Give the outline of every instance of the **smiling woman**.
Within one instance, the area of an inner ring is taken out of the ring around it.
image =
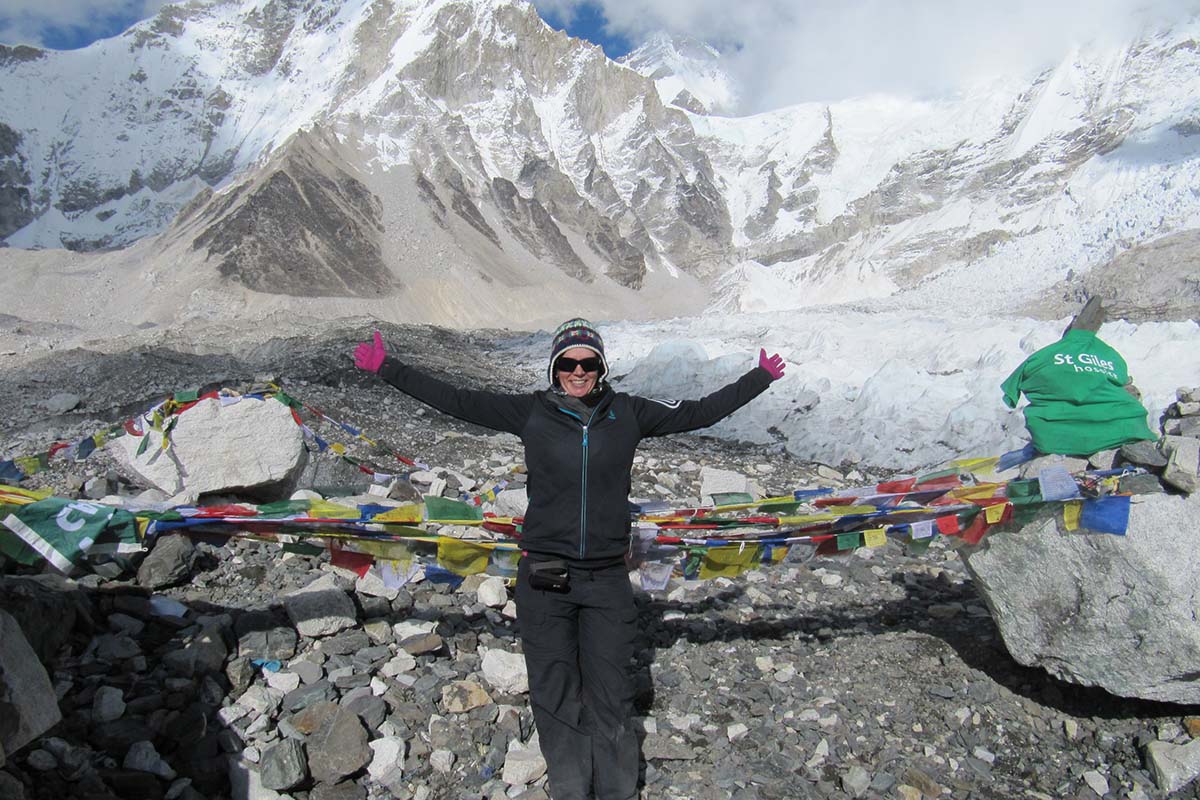
[[[529,503],[520,531],[522,551],[515,596],[531,701],[554,800],[632,800],[638,796],[639,741],[632,723],[634,687],[632,668],[638,618],[625,563],[631,544],[629,496],[635,451],[643,438],[701,429],[716,423],[764,392],[783,372],[783,359],[760,352],[759,364],[735,381],[699,400],[664,403],[616,391],[607,383],[608,366],[600,333],[586,319],[574,318],[560,325],[552,340],[548,368],[549,390],[517,395],[459,389],[414,370],[386,353],[380,333],[355,348],[355,366],[379,375],[400,390],[441,411],[474,423],[520,436],[524,449]]]

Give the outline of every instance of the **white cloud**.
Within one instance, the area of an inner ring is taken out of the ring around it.
[[[84,44],[100,37],[114,35],[135,22],[153,15],[168,0],[4,0],[0,7],[0,42],[8,44],[26,44],[45,47],[48,41],[65,38]]]
[[[1200,12],[1198,0],[1006,0],[1002,2],[969,0],[738,0],[592,0],[603,8],[611,29],[637,43],[656,30],[694,36],[720,47],[728,56],[728,69],[742,82],[746,111],[762,110],[804,101],[828,101],[880,91],[925,96],[952,92],[981,77],[999,74],[1028,74],[1057,62],[1074,46],[1091,41],[1121,42],[1145,26],[1178,20]],[[582,0],[537,0],[537,7],[566,16]]]

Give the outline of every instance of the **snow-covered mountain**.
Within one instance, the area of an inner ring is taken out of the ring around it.
[[[736,95],[707,45],[657,38],[617,65],[597,48],[549,28],[524,0],[198,0],[169,7],[118,37],[69,53],[0,46],[0,233],[13,313],[83,277],[101,275],[113,301],[98,309],[132,323],[170,321],[171,314],[362,313],[464,326],[543,324],[573,311],[630,318],[713,310],[784,309],[849,300],[938,308],[967,301],[998,310],[1061,316],[1086,292],[1102,291],[1119,311],[1135,318],[1189,318],[1200,314],[1200,290],[1191,263],[1199,230],[1200,21],[1146,34],[1120,47],[1083,46],[1032,83],[1002,78],[939,102],[872,96],[742,117],[726,116]],[[70,306],[38,312],[67,318]]]
[[[716,114],[731,115],[737,110],[738,93],[734,79],[725,71],[719,52],[708,44],[688,37],[672,36],[662,33],[653,36],[645,43],[618,61],[653,80],[661,100],[666,104],[672,104],[698,114]]]

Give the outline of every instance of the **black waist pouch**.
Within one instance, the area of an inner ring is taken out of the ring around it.
[[[566,592],[569,588],[569,574],[566,563],[561,560],[531,561],[528,568],[528,577],[529,585],[535,589],[546,591]]]

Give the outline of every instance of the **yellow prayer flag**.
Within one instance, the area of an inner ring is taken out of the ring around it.
[[[1064,525],[1067,531],[1074,531],[1079,529],[1082,506],[1081,501],[1075,500],[1064,503]]]
[[[323,500],[312,500],[308,512],[308,516],[313,518],[334,519],[359,519],[360,515],[359,509]]]
[[[371,521],[378,522],[401,523],[419,523],[423,521],[424,506],[420,504],[406,504],[384,512],[373,517]]]
[[[836,515],[827,513],[821,513],[817,514],[796,516],[783,516],[779,517],[779,525],[782,527],[801,526],[829,521],[837,518]]]
[[[758,565],[761,559],[761,548],[757,546],[745,545],[731,545],[709,548],[705,552],[700,568],[699,576],[701,580],[719,577],[734,577],[751,568]]]
[[[33,490],[7,485],[0,485],[0,502],[13,505],[24,505],[44,499],[54,494],[52,489]]]
[[[344,455],[346,451],[345,445],[335,442],[330,444],[330,448],[338,455]]]
[[[489,549],[480,545],[446,537],[439,537],[438,542],[438,565],[456,574],[465,576],[484,572],[487,567],[490,555]]]
[[[865,514],[874,514],[879,512],[879,508],[870,505],[856,506],[851,504],[846,506],[833,506],[829,507],[829,513],[836,517]]]
[[[1005,487],[1005,484],[991,483],[987,483],[953,489],[945,496],[960,499],[989,499],[998,496],[998,492]]]
[[[876,529],[869,529],[864,531],[864,540],[865,546],[872,548],[879,547],[886,545],[887,541],[886,533],[884,528],[878,528]]]
[[[985,520],[989,524],[998,524],[1003,517],[1006,509],[1011,504],[996,504],[984,507]]]
[[[991,474],[1001,458],[998,456],[976,458],[960,459],[950,462],[950,466],[964,472]]]
[[[377,560],[383,560],[401,562],[406,564],[412,562],[414,555],[412,548],[407,542],[399,541],[381,541],[359,540],[352,543],[350,549],[375,556]]]

